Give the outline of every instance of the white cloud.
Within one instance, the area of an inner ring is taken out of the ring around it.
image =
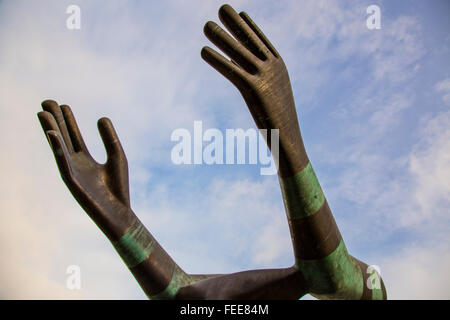
[[[450,278],[447,273],[450,268],[450,249],[446,242],[432,246],[413,246],[404,249],[394,256],[390,256],[384,259],[381,271],[383,278],[387,286],[388,299],[443,299],[448,300],[450,297]]]
[[[419,208],[418,213],[418,223],[422,223],[424,219],[431,220],[438,225],[447,219],[447,224],[443,224],[448,228],[448,211],[450,207],[450,112],[448,111],[439,114],[425,122],[424,126],[420,132],[422,138],[414,148],[410,155],[409,162],[409,169],[414,179],[413,196],[415,201]],[[410,213],[406,219],[414,219]]]
[[[442,99],[446,105],[450,105],[450,77],[439,82],[435,85],[435,90],[440,93],[442,93]]]
[[[253,260],[255,264],[264,266],[268,268],[273,266],[276,262],[278,260],[291,256],[292,265],[294,261],[292,246],[289,235],[289,230],[284,212],[280,209],[278,212],[274,212],[274,215],[271,220],[261,231],[254,245],[254,249]],[[286,267],[290,265],[285,265]]]

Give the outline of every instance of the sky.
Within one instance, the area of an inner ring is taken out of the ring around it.
[[[170,138],[174,129],[185,128],[192,132],[195,120],[202,121],[204,128],[216,128],[223,132],[230,128],[256,128],[244,101],[236,88],[201,59],[200,50],[205,45],[212,46],[203,34],[203,26],[209,19],[218,22],[217,11],[223,3],[216,1],[40,1],[2,0],[0,4],[0,174],[0,299],[146,299],[145,295],[107,239],[78,205],[62,181],[36,115],[43,100],[52,99],[71,106],[90,152],[98,162],[105,162],[106,156],[95,122],[103,116],[109,117],[117,130],[129,162],[132,209],[150,231],[181,267],[189,273],[229,273],[252,269],[289,267],[295,262],[277,176],[260,176],[260,165],[177,165],[171,162],[171,151],[175,144]],[[281,54],[289,72],[302,134],[307,151],[350,253],[366,263],[379,266],[390,299],[450,299],[450,219],[450,2],[444,0],[426,1],[332,1],[310,0],[254,1],[228,1],[238,11],[246,11],[264,32]],[[366,25],[368,6],[374,4],[381,8],[381,29],[369,30]],[[81,29],[68,30],[66,8],[75,4],[81,9]],[[67,268],[72,265],[80,266],[82,288],[72,291],[67,286]]]

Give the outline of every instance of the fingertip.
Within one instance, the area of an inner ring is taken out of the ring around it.
[[[251,20],[250,16],[245,12],[243,11],[239,13],[239,15],[244,22],[248,25],[249,25],[252,30],[257,34],[256,30],[253,29],[255,28],[252,28],[252,18]]]
[[[247,13],[244,11],[242,11],[238,14],[243,18],[248,18],[249,17]]]
[[[57,102],[53,100],[49,99],[48,100],[44,100],[41,104],[43,110],[51,112],[53,110],[54,110],[59,107]]]
[[[215,65],[216,61],[216,60],[220,59],[216,56],[219,55],[215,52],[216,51],[208,46],[204,46],[201,51],[201,56],[204,61],[213,66]]]
[[[103,117],[98,120],[97,125],[99,129],[106,129],[112,127],[112,123],[110,119],[106,117]]]
[[[67,127],[72,118],[74,118],[72,111],[70,107],[71,106],[65,105],[60,105],[61,111],[66,122]]]
[[[49,99],[44,100],[41,104],[41,106],[47,105],[51,105],[54,104],[58,105],[58,104],[55,100]]]
[[[57,129],[57,125],[53,115],[50,112],[46,111],[42,111],[37,114],[40,123],[44,131],[52,130],[56,130]]]
[[[219,18],[220,20],[225,23],[225,22],[230,20],[235,20],[238,15],[238,14],[230,5],[226,4],[219,9],[219,14],[218,12]]]
[[[107,156],[107,162],[114,161],[121,159],[125,157],[119,138],[116,132],[110,119],[105,117],[98,120],[98,127],[100,135],[106,150]]]
[[[219,16],[223,14],[225,14],[231,11],[235,11],[229,4],[226,4],[222,5],[219,9],[218,14],[219,12]]]
[[[213,33],[214,33],[214,31],[218,26],[215,22],[211,21],[209,21],[205,23],[203,30],[204,33],[207,37]]]
[[[114,142],[117,138],[117,136],[115,132],[115,130],[110,119],[106,117],[103,117],[98,120],[97,124],[99,132],[102,138],[105,143],[110,143]]]
[[[61,110],[66,113],[72,113],[72,111],[69,105],[64,104],[60,106]]]
[[[45,117],[45,115],[46,111],[39,111],[38,113],[37,111],[37,116],[39,120],[40,120]]]
[[[46,111],[41,111],[37,113],[37,116],[39,121],[41,125],[42,126],[43,126],[45,121],[45,118],[46,114],[45,116]]]
[[[204,60],[209,53],[208,51],[212,49],[211,48],[207,46],[204,46],[201,50],[201,56]]]

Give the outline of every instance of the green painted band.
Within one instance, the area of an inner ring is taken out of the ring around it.
[[[282,192],[283,200],[286,210],[289,219],[299,219],[307,217],[317,212],[325,201],[324,195],[310,162],[308,165],[294,176],[284,179],[280,178],[280,184]]]
[[[113,245],[121,257],[129,268],[134,267],[145,260],[150,254],[152,252],[155,241],[154,239],[148,231],[142,224],[140,221],[136,221],[122,237],[117,241],[113,243]]]
[[[175,266],[171,280],[167,287],[161,292],[157,294],[148,297],[152,300],[170,300],[174,299],[179,289],[196,281],[187,274],[177,266]]]
[[[304,276],[310,291],[315,297],[327,299],[360,299],[363,292],[364,281],[363,276],[358,263],[354,258],[349,255],[343,240],[341,240],[340,244],[331,254],[324,258],[317,260],[296,260],[296,267],[299,268]]]

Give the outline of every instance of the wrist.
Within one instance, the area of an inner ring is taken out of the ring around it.
[[[118,206],[107,211],[106,210],[107,214],[102,214],[98,215],[100,218],[94,220],[96,223],[111,242],[115,242],[122,238],[130,229],[139,220],[130,207],[124,206]]]
[[[124,228],[123,233],[120,237],[109,238],[114,247],[128,267],[132,268],[147,259],[150,254],[153,250],[156,244],[156,241],[150,233],[136,216],[128,227]]]

